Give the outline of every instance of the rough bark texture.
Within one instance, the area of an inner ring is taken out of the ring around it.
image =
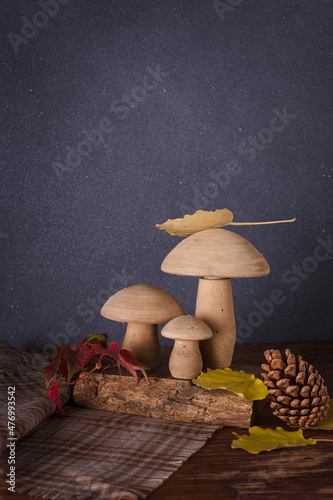
[[[218,424],[243,428],[248,428],[251,423],[251,417],[253,413],[253,404],[230,392],[223,390],[206,390],[196,386],[187,380],[180,380],[172,378],[167,367],[168,359],[163,357],[160,368],[148,372],[148,383],[141,377],[137,386],[133,377],[124,374],[121,376],[115,372],[93,373],[76,383],[73,395],[75,402],[80,406],[97,409],[155,417],[185,422],[196,422]]]

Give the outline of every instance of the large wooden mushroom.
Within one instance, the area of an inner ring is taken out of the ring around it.
[[[242,278],[262,276],[269,274],[270,270],[268,263],[255,247],[247,240],[234,232],[223,229],[208,229],[193,234],[180,242],[166,257],[163,262],[161,268],[164,272],[178,275],[199,277],[199,283],[196,303],[195,316],[203,320],[211,329],[213,333],[213,338],[199,342],[204,366],[212,369],[229,367],[231,363],[236,339],[236,330],[233,303],[231,282],[230,278],[238,277]]]
[[[111,296],[104,305],[101,311],[101,315],[109,319],[120,322],[128,323],[126,332],[122,347],[130,351],[143,369],[147,370],[155,368],[158,364],[160,359],[160,345],[158,337],[158,324],[164,324],[176,317],[184,314],[184,311],[176,299],[170,294],[164,290],[155,286],[144,284],[139,284],[124,289]]]

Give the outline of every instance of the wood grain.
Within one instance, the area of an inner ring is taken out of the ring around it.
[[[256,248],[247,240],[235,232],[224,229],[208,229],[196,233],[189,236],[183,240],[167,255],[162,263],[161,268],[162,272],[184,276],[193,276],[211,278],[224,278],[266,276],[270,271],[268,263]]]
[[[169,480],[147,497],[147,500],[253,500],[264,498],[271,500],[280,500],[285,496],[296,499],[321,500],[333,500],[333,449],[330,443],[321,442],[314,446],[265,452],[258,455],[251,455],[240,449],[233,450],[230,446],[234,437],[233,432],[244,433],[238,429],[226,427],[216,432],[208,443],[185,463]],[[313,365],[324,377],[329,394],[333,395],[333,378],[332,374],[333,354],[333,342],[282,343],[236,345],[234,359],[232,367],[241,365],[243,370],[260,373],[260,364],[264,362],[263,351],[269,348],[282,349],[288,347]],[[268,404],[254,423],[263,427],[285,427],[282,421],[273,416]],[[0,498],[7,500],[31,500],[31,497],[8,493],[4,485],[0,486]],[[307,437],[332,439],[332,432],[306,430],[303,434]]]
[[[231,279],[213,279],[199,278],[197,298],[196,303],[195,316],[201,319],[211,328],[213,335],[210,339],[201,341],[200,346],[204,367],[213,369],[229,367],[232,361],[236,337],[236,328],[233,303]]]
[[[138,284],[123,289],[111,296],[104,305],[101,311],[101,315],[109,319],[120,322],[130,322],[146,324],[162,324],[166,323],[173,318],[185,313],[176,299],[168,292],[156,286],[144,284]]]
[[[161,266],[161,270],[168,273],[189,276],[196,276],[200,278],[196,303],[195,315],[207,323],[212,330],[213,334],[212,338],[201,343],[201,350],[204,366],[212,369],[229,367],[232,360],[236,338],[236,329],[230,278],[263,276],[269,274],[270,269],[266,260],[250,242],[238,234],[228,230],[215,228],[203,230],[189,236],[180,242],[165,258]]]
[[[231,443],[234,438],[233,432],[244,434],[235,428],[225,428],[215,433],[209,442],[193,456],[162,486],[148,496],[146,500],[248,500],[264,498],[271,500],[280,500],[285,497],[297,499],[332,500],[333,496],[333,449],[330,443],[321,442],[316,445],[302,448],[284,449],[253,455],[239,449],[231,449]],[[333,395],[333,378],[332,374],[333,354],[333,342],[312,342],[306,343],[236,345],[234,363],[241,364],[245,372],[258,367],[263,361],[263,351],[269,348],[283,349],[288,347],[295,353],[299,354],[313,365],[323,376],[329,393]],[[291,430],[283,422],[273,415],[268,404],[255,421],[255,425],[275,428],[279,426]],[[311,431],[304,431],[305,437],[333,439],[330,431]]]

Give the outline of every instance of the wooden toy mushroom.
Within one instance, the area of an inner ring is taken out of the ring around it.
[[[111,296],[104,305],[101,311],[101,315],[109,319],[121,322],[127,322],[128,324],[122,347],[130,351],[143,369],[148,370],[155,368],[158,364],[160,359],[160,346],[158,336],[158,324],[162,324],[166,323],[175,317],[182,315],[184,311],[178,302],[172,295],[160,288],[155,286],[143,284],[139,284],[124,289]]]
[[[161,267],[162,271],[172,274],[199,277],[199,283],[196,303],[195,316],[203,320],[211,329],[214,335],[211,339],[200,342],[200,346],[204,366],[212,369],[229,367],[231,363],[236,339],[236,330],[230,277],[254,277],[267,275],[270,271],[267,261],[249,241],[237,234],[225,229],[208,229],[193,234],[180,242],[165,258]]]
[[[175,340],[174,346],[169,361],[169,367],[171,375],[175,378],[182,379],[192,379],[199,375],[203,367],[202,357],[200,352],[199,345],[199,340],[206,340],[212,337],[212,331],[201,319],[188,315],[184,315],[173,319],[163,327],[161,333],[164,337]]]

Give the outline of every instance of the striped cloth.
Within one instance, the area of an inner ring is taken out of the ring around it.
[[[8,413],[7,408],[8,392],[11,387],[15,387],[15,400],[16,416],[15,425],[15,436],[19,439],[37,426],[49,416],[55,412],[56,408],[55,404],[52,400],[48,399],[45,384],[45,380],[43,374],[43,367],[50,363],[50,360],[45,356],[39,353],[28,353],[12,346],[8,342],[0,341],[0,399],[1,403],[0,412],[0,454],[6,449],[8,442]],[[60,397],[63,405],[70,399],[71,392],[66,385],[61,385],[60,390]]]
[[[219,426],[200,424],[187,424],[132,415],[80,408],[68,403],[65,407],[67,417],[55,413],[54,403],[45,397],[45,386],[42,373],[42,365],[48,362],[41,358],[37,362],[32,354],[21,351],[4,342],[0,342],[0,394],[1,398],[0,419],[0,433],[3,449],[8,443],[7,412],[6,402],[8,386],[16,386],[16,435],[21,440],[15,442],[15,470],[16,492],[49,499],[65,500],[124,499],[132,500],[145,497],[160,485],[194,453],[201,448]],[[4,479],[8,473],[9,449],[0,456],[0,473]],[[63,402],[70,397],[64,385]]]

